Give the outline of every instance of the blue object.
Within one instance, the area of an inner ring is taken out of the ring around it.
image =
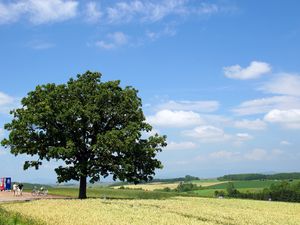
[[[5,178],[5,190],[11,190],[11,179],[12,178],[9,177]]]

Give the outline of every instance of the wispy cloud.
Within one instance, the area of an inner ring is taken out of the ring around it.
[[[293,108],[300,108],[300,100],[298,97],[290,96],[272,96],[274,97],[269,97],[257,99],[255,99],[243,102],[232,110],[235,113],[239,115],[248,115],[263,114],[275,109],[285,110]]]
[[[32,40],[34,41],[30,41],[27,45],[28,47],[33,49],[36,50],[44,50],[48,49],[53,48],[56,46],[54,43],[40,40]]]
[[[79,3],[77,1],[69,0],[20,0],[22,1],[4,3],[0,3],[0,24],[12,23],[21,20],[21,18],[26,18],[32,23],[37,25],[47,23],[59,22],[64,21],[76,17],[77,13],[77,8]]]
[[[128,36],[122,32],[113,32],[115,33],[108,34],[106,40],[102,40],[96,41],[95,45],[100,48],[102,48],[108,50],[114,49],[118,47],[126,45],[128,42]]]
[[[245,119],[243,120],[239,120],[234,122],[234,126],[237,128],[247,129],[252,130],[262,130],[266,129],[267,125],[266,122],[260,119],[250,120]]]
[[[300,75],[296,74],[283,73],[282,74],[278,74],[275,78],[267,82],[261,87],[258,89],[267,93],[276,94],[287,95],[296,96],[300,96]]]
[[[11,110],[17,107],[20,103],[19,104],[19,99],[8,95],[2,92],[0,92],[0,113],[5,115],[9,114],[10,110]]]
[[[212,112],[218,110],[219,106],[220,105],[218,101],[177,101],[171,100],[169,101],[168,101],[158,105],[157,108],[161,110],[161,109],[176,110],[190,111],[205,112]]]
[[[280,145],[287,146],[292,145],[292,143],[288,141],[284,140],[280,142]]]
[[[88,2],[86,5],[85,13],[86,17],[86,21],[90,23],[94,23],[99,22],[100,18],[103,16],[103,13],[102,13],[99,5],[95,2]]]

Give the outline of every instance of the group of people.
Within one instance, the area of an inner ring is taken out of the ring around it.
[[[14,183],[13,186],[13,190],[14,196],[22,196],[23,188],[24,185],[22,183],[16,184],[18,183]]]

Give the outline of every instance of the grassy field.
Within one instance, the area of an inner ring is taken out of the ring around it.
[[[20,212],[23,216],[41,221],[49,225],[81,225],[85,224],[102,225],[180,225],[223,225],[249,225],[300,225],[300,204],[296,204],[277,202],[268,202],[249,200],[226,199],[196,198],[177,197],[164,200],[104,200],[98,199],[76,200],[45,200],[4,205],[5,209],[11,212]]]
[[[165,199],[177,196],[195,196],[195,194],[191,193],[181,193],[171,192],[149,191],[140,190],[126,189],[117,189],[103,187],[103,188],[96,187],[98,188],[88,188],[87,191],[87,196],[90,198],[94,198],[117,199]],[[60,195],[72,197],[77,197],[78,195],[78,188],[52,188],[50,189],[49,190],[49,194],[58,195]]]
[[[233,185],[234,183],[235,188],[239,189],[244,188],[261,188],[259,189],[270,187],[271,185],[271,184],[280,182],[282,181],[264,180],[254,180],[252,181],[232,181]],[[222,182],[224,183],[219,183],[211,186],[208,188],[213,189],[226,189],[227,185],[228,182]]]

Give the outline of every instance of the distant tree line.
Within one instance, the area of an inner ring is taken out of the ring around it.
[[[292,182],[282,181],[281,183],[277,184],[273,184],[268,188],[263,189],[263,191],[257,192],[248,192],[244,193],[237,190],[232,182],[229,182],[226,189],[226,193],[223,191],[215,191],[215,196],[219,197],[222,196],[222,197],[226,196],[234,198],[243,198],[247,199],[266,200],[279,201],[292,202],[300,202],[300,182],[294,183],[296,182]]]
[[[269,175],[256,173],[242,174],[233,174],[225,175],[221,177],[218,178],[218,180],[223,181],[243,180],[283,180],[300,179],[300,173],[298,172],[295,172],[291,173],[280,173]]]

